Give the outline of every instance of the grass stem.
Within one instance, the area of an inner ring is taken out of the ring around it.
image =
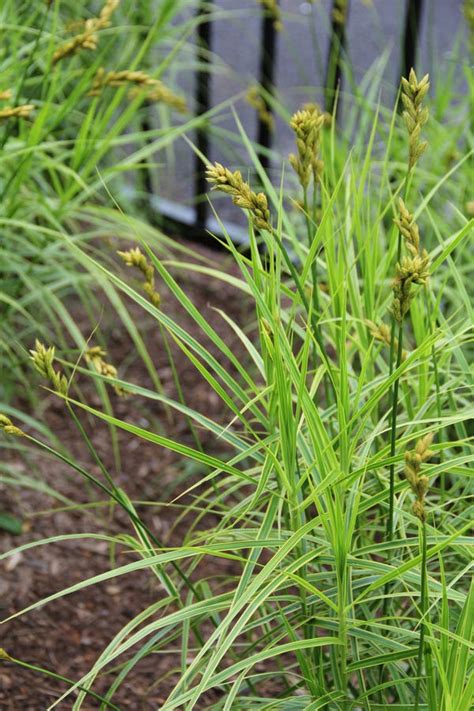
[[[421,556],[422,554],[421,568],[420,627],[419,644],[417,662],[417,676],[415,692],[415,711],[419,709],[423,667],[425,636],[425,618],[427,603],[427,551],[426,528],[426,521],[420,521],[421,545]]]

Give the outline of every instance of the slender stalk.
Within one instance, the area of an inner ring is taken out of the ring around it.
[[[313,286],[312,291],[312,297],[313,309],[317,316],[319,316],[319,299],[317,281],[317,262],[315,257],[311,264],[311,269]],[[303,197],[304,210],[306,219],[308,242],[308,248],[311,249],[314,238],[314,232],[309,214],[307,188],[304,188]],[[315,187],[314,191],[316,191]]]
[[[433,371],[435,383],[436,401],[436,409],[438,420],[440,420],[442,415],[440,381],[438,366],[438,358],[435,344],[432,345],[431,352],[431,356],[433,367]],[[441,504],[445,504],[446,492],[446,473],[442,472],[440,475],[440,496]],[[430,336],[434,334],[435,319],[431,318],[429,321]],[[424,295],[426,312],[429,313],[428,291],[425,290]],[[440,463],[443,461],[443,450],[441,449],[439,452]]]
[[[319,304],[317,278],[317,274],[316,255],[311,264],[312,284],[311,302],[312,304],[312,312],[319,336]],[[311,221],[308,210],[308,202],[307,187],[303,187],[303,208],[305,217],[307,232],[308,248],[310,251],[313,243],[313,230],[311,225]],[[316,346],[313,350],[313,365],[315,372],[317,367],[317,357]]]
[[[339,550],[337,554],[342,555],[342,560],[339,561],[337,573],[338,605],[338,621],[339,631],[338,636],[340,640],[339,675],[341,690],[344,695],[342,702],[342,707],[344,711],[348,708],[347,691],[348,685],[347,662],[348,635],[346,613],[346,604],[347,570],[346,553]]]
[[[321,334],[320,323],[320,308],[318,286],[317,259],[316,254],[311,264],[312,286],[312,294],[311,298],[312,308],[312,314],[314,318],[312,322],[318,344],[322,350],[324,342]],[[314,229],[309,214],[309,204],[307,192],[307,188],[303,187],[303,206],[305,215],[307,230],[308,247],[311,251],[314,239]],[[334,392],[334,401],[336,401],[335,391],[331,389],[331,378],[326,370],[323,379],[324,390],[327,407],[331,404],[330,392]],[[316,217],[316,206],[317,184],[314,180],[312,207],[312,213],[311,217],[314,225]],[[314,354],[313,362],[315,371],[317,366],[317,357],[316,348]],[[332,432],[332,423],[330,423],[331,430]]]
[[[391,434],[390,457],[395,456],[395,449],[396,415],[394,424],[393,419],[393,415],[397,408],[398,404],[398,397],[399,379],[397,378],[393,384],[391,390],[392,413],[391,422]],[[389,542],[392,540],[393,534],[394,489],[394,464],[390,464],[389,479],[390,483],[389,496],[389,517],[387,523],[387,538]],[[397,322],[393,314],[392,316],[390,346],[389,357],[389,376],[394,372],[395,347]],[[408,196],[413,171],[408,167],[405,180],[404,197],[405,202]],[[402,347],[402,326],[400,325],[399,331],[397,361],[396,370],[401,363]],[[396,264],[400,262],[402,251],[402,233],[398,231]],[[384,609],[386,604],[384,599]]]
[[[399,377],[395,379],[392,390],[391,419],[390,444],[390,458],[394,458],[396,451],[396,433],[398,405]],[[389,472],[389,509],[386,532],[388,541],[393,540],[394,522],[394,509],[395,487],[395,463],[391,462]],[[399,324],[398,337],[398,345],[395,371],[400,367],[402,359],[403,347],[403,322]],[[394,342],[394,338],[392,338],[392,345]]]
[[[395,477],[395,463],[391,462],[389,472],[389,508],[386,531],[386,539],[389,543],[393,540],[394,524]],[[394,458],[396,450],[396,436],[398,401],[399,378],[396,378],[392,388],[391,430],[390,435],[390,457]],[[402,360],[403,346],[403,321],[399,324],[397,358],[396,357],[395,371],[399,368]],[[384,596],[382,610],[382,618],[387,615],[389,604],[389,599],[388,595],[391,583],[387,582],[384,587]],[[395,320],[393,318],[391,343],[390,350],[394,350],[395,336],[394,332]],[[384,672],[384,666],[380,666],[379,684],[383,680]],[[390,548],[387,555],[387,561],[390,562],[392,555],[392,549]],[[393,366],[390,371],[393,372]]]
[[[427,603],[427,551],[426,528],[426,521],[420,521],[421,535],[421,552],[422,556],[421,567],[421,575],[420,624],[420,631],[417,664],[417,676],[415,692],[415,711],[419,709],[421,685],[423,669],[425,629],[425,618]]]

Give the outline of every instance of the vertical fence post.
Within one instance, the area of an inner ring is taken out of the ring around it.
[[[271,115],[272,113],[272,108],[267,99],[267,94],[273,93],[275,72],[276,54],[276,37],[277,33],[276,20],[264,7],[262,16],[261,35],[260,62],[260,71],[259,78],[260,84],[264,92],[263,99],[266,111]],[[257,141],[260,146],[267,150],[271,148],[272,138],[272,132],[268,120],[266,121],[259,115],[258,120],[257,137]],[[260,157],[262,165],[266,171],[269,168],[270,162],[268,154],[264,153]]]
[[[197,56],[200,66],[196,74],[196,86],[195,93],[196,115],[199,116],[207,112],[210,108],[211,79],[209,69],[210,62],[209,53],[211,49],[212,35],[212,26],[210,15],[212,8],[212,0],[200,0],[197,11],[198,22],[197,33]],[[207,191],[207,184],[204,167],[200,158],[196,155],[195,164],[195,196],[196,204],[195,213],[196,227],[200,229],[205,228],[208,211],[208,203],[205,196]],[[209,141],[208,130],[205,126],[197,129],[196,144],[199,151],[205,156],[209,156]]]
[[[326,109],[329,113],[333,113],[337,93],[340,88],[342,76],[342,65],[341,61],[346,42],[346,25],[348,16],[349,4],[349,0],[333,0],[332,10],[330,43],[328,55],[325,90],[326,104]],[[338,113],[340,101],[335,109]]]
[[[408,77],[411,68],[415,66],[416,60],[417,45],[419,37],[419,31],[421,20],[421,16],[423,4],[423,0],[407,0],[403,41],[403,53],[402,76]]]

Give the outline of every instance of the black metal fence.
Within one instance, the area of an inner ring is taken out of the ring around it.
[[[339,105],[335,103],[344,83],[343,67],[346,60],[346,29],[354,0],[332,0],[329,42],[326,57],[324,97],[326,110],[337,115]],[[209,64],[212,60],[215,36],[213,22],[213,11],[217,0],[199,0],[197,4],[197,41],[198,67],[195,86],[195,103],[197,116],[206,114],[212,106],[211,88],[212,74]],[[259,89],[266,113],[272,115],[271,95],[275,90],[276,74],[275,69],[278,59],[280,37],[274,15],[260,2],[261,11],[260,26]],[[422,14],[424,3],[437,2],[436,0],[396,0],[398,10],[403,16],[401,25],[399,74],[407,75],[411,67],[416,65],[416,57],[422,29]],[[201,158],[196,158],[194,169],[194,185],[193,214],[188,210],[187,218],[182,220],[188,233],[192,230],[193,235],[202,235],[208,225],[209,205],[206,195],[206,182]],[[269,168],[273,136],[269,123],[260,112],[256,111],[257,130],[256,141],[263,167]],[[208,131],[203,127],[197,131],[196,140],[198,150],[206,156],[210,155],[210,140]],[[179,230],[179,221],[174,214],[174,221]]]

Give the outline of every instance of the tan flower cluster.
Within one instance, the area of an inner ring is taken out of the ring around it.
[[[418,226],[413,220],[413,216],[407,209],[402,199],[399,199],[399,218],[394,220],[405,240],[405,244],[411,256],[404,256],[396,266],[396,275],[393,286],[394,297],[392,305],[392,313],[399,324],[408,312],[413,298],[412,285],[426,285],[430,275],[429,271],[430,261],[428,253],[424,248],[420,253],[420,242]]]
[[[408,79],[402,77],[402,91],[401,98],[405,109],[403,113],[403,117],[409,134],[409,171],[413,168],[420,157],[428,145],[426,141],[421,141],[420,136],[423,125],[427,122],[429,115],[428,108],[422,106],[422,102],[428,91],[430,86],[428,73],[418,82],[415,71],[411,69]]]
[[[25,104],[20,106],[10,107],[6,107],[0,110],[0,120],[6,120],[13,117],[22,118],[29,118],[31,113],[35,106],[31,104]]]
[[[94,346],[85,351],[85,356],[86,362],[90,363],[98,373],[106,377],[117,378],[118,373],[116,367],[106,361],[105,358],[108,352],[98,346]],[[121,396],[125,395],[125,391],[119,386],[114,386],[115,391]]]
[[[413,219],[413,215],[408,210],[403,200],[399,198],[399,217],[394,219],[394,222],[405,239],[405,244],[407,248],[413,256],[418,256],[420,245],[420,239],[418,226]]]
[[[127,251],[118,251],[118,254],[127,266],[134,267],[140,270],[145,278],[143,285],[144,290],[152,304],[159,309],[161,301],[160,295],[155,288],[154,267],[150,264],[139,248],[138,247]]]
[[[54,346],[47,348],[37,339],[35,342],[35,349],[30,350],[31,358],[35,368],[44,378],[50,382],[56,392],[67,395],[68,385],[66,377],[59,371],[55,371],[53,365],[55,354],[55,350]]]
[[[280,31],[283,29],[283,25],[281,17],[281,10],[278,4],[277,0],[259,0],[261,5],[268,11],[273,18],[274,22],[274,26],[276,30]]]
[[[334,22],[341,25],[345,25],[347,14],[347,0],[335,0],[333,7],[332,14]]]
[[[24,436],[25,433],[19,428],[13,424],[13,422],[6,416],[0,413],[0,430],[3,430],[6,434],[10,434],[16,436]]]
[[[296,138],[297,155],[292,154],[288,157],[291,165],[297,174],[301,184],[305,190],[308,186],[312,175],[315,185],[320,179],[324,165],[319,156],[321,129],[325,123],[325,117],[323,113],[319,111],[315,104],[310,108],[305,108],[295,113],[290,122],[290,126],[294,130]]]
[[[207,179],[212,185],[212,189],[221,191],[231,196],[234,204],[239,207],[249,212],[251,220],[257,228],[272,232],[270,211],[269,211],[267,198],[264,193],[256,193],[252,191],[248,183],[244,181],[239,170],[233,172],[216,162],[214,166],[209,167],[206,171]]]
[[[261,121],[267,125],[271,130],[274,126],[274,120],[272,115],[268,109],[264,100],[259,91],[258,86],[251,86],[248,90],[246,96],[247,102],[254,108],[255,108]]]
[[[409,450],[405,452],[405,462],[404,475],[416,497],[413,507],[413,512],[423,523],[426,519],[425,505],[424,507],[425,496],[429,486],[429,480],[427,476],[420,473],[422,464],[432,458],[434,453],[429,449],[434,437],[433,433],[429,433],[419,440],[413,450]]]
[[[391,347],[391,330],[389,326],[382,322],[379,326],[370,321],[366,321],[370,331],[370,332],[374,339],[387,345]],[[406,360],[408,356],[407,350],[402,349],[402,360]],[[396,353],[398,349],[398,339],[394,337],[394,349]]]
[[[119,4],[119,0],[106,0],[106,1],[98,17],[89,19],[84,22],[84,30],[60,46],[55,52],[53,56],[53,63],[56,63],[64,58],[73,54],[82,49],[95,50],[98,43],[97,31],[109,27],[111,23],[111,18],[113,13]]]
[[[183,98],[175,94],[159,80],[153,78],[143,71],[131,71],[127,70],[106,72],[102,67],[97,73],[93,83],[92,88],[89,94],[93,96],[99,95],[105,87],[109,86],[114,87],[126,86],[128,83],[138,85],[129,91],[128,96],[130,100],[139,95],[144,94],[146,99],[151,102],[161,102],[181,112],[186,112],[187,109],[186,102]]]

